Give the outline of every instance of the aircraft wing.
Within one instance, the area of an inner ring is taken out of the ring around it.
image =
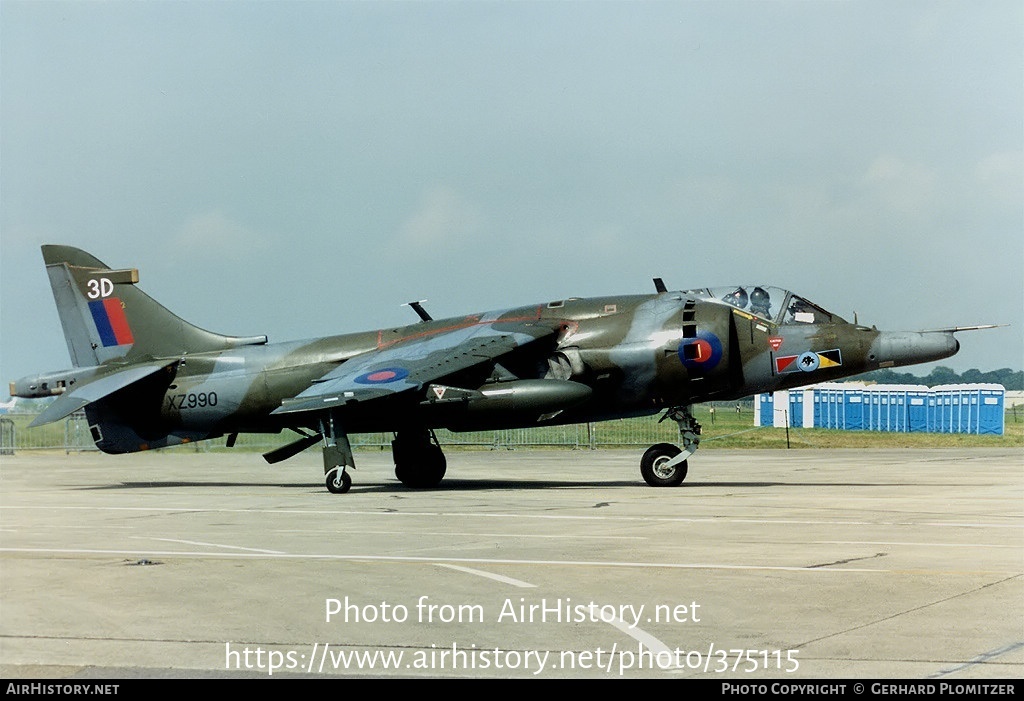
[[[432,330],[351,358],[313,383],[311,387],[294,397],[283,401],[273,414],[289,414],[323,410],[357,402],[365,402],[423,388],[428,384],[457,372],[492,361],[521,346],[555,335],[559,327],[531,319],[527,321],[482,321],[448,329]]]

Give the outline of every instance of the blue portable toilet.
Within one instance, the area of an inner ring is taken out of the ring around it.
[[[815,427],[822,428],[832,428],[831,419],[833,412],[830,406],[830,399],[832,396],[831,384],[823,384],[816,387],[816,408]]]
[[[844,425],[844,421],[843,390],[841,385],[836,384],[831,386],[826,390],[828,398],[828,404],[827,427],[835,429],[841,429]]]
[[[907,410],[906,394],[909,389],[907,385],[898,385],[890,396],[889,405],[889,424],[892,428],[889,431],[898,431],[901,433],[905,433],[910,430],[907,426]],[[892,402],[894,398],[896,401],[895,411],[894,411]]]
[[[906,398],[907,386],[901,385],[871,385],[864,388],[862,401],[863,423],[863,429],[877,431],[906,431]],[[851,410],[848,404],[847,411]]]
[[[873,388],[871,400],[875,421],[875,430],[880,431],[886,431],[890,430],[889,393],[888,386],[880,385]]]
[[[841,383],[822,383],[813,386],[803,391],[803,418],[802,423],[803,427],[834,428],[843,429],[845,420],[844,393],[849,386]]]
[[[848,385],[842,389],[843,415],[843,422],[841,427],[847,430],[863,430],[866,428],[864,400],[867,391],[864,386],[852,386]]]
[[[980,387],[977,385],[964,385],[960,392],[960,427],[961,432],[975,434],[979,432],[978,418]]]
[[[932,388],[932,393],[936,400],[936,410],[934,432],[943,433],[948,433],[951,421],[952,407],[952,399],[948,390],[943,386]]]
[[[823,427],[823,415],[822,394],[822,390],[819,386],[811,387],[811,398],[813,410],[811,426],[818,428]]]
[[[937,409],[934,430],[945,433],[1003,434],[1005,419],[1003,411],[1005,388],[1000,385],[986,384],[941,385],[932,389]]]
[[[930,405],[933,400],[930,390],[926,387],[920,386],[909,388],[906,393],[907,409],[907,431],[912,432],[927,432],[930,428]]]
[[[932,388],[932,394],[935,401],[932,432],[945,433],[949,433],[952,419],[952,396],[946,385]]]
[[[1005,397],[1005,388],[1000,385],[979,385],[979,406],[978,433],[983,434],[1003,435],[1005,428],[1005,415],[1004,411]]]
[[[803,427],[804,409],[803,410],[804,396],[804,392],[799,390],[793,390],[789,392],[789,423],[790,427]]]
[[[818,386],[818,418],[814,425],[820,429],[835,429],[836,401],[836,391],[832,389],[835,385],[828,384]]]
[[[866,415],[866,427],[870,430],[878,431],[885,430],[885,425],[881,415],[881,401],[878,386],[867,387],[864,393],[864,411]]]
[[[900,432],[904,430],[903,426],[905,422],[903,415],[904,409],[904,404],[903,400],[905,393],[902,385],[890,385],[882,387],[882,401],[885,417],[884,425],[881,430],[892,432]]]
[[[841,429],[846,426],[846,404],[843,397],[843,389],[838,387],[828,391],[828,407],[831,413],[828,418],[828,428]]]
[[[932,405],[931,420],[929,432],[941,433],[946,431],[946,426],[948,425],[949,401],[948,395],[941,391],[937,391],[932,387],[931,396],[933,401]]]
[[[770,393],[761,393],[755,396],[755,426],[773,426],[773,420],[774,396]]]
[[[963,387],[959,385],[950,385],[947,389],[950,401],[949,422],[949,433],[963,433],[963,416],[962,409]]]
[[[879,430],[885,431],[889,431],[893,430],[894,416],[892,401],[893,392],[889,386],[883,386],[878,390],[879,410]]]
[[[891,426],[890,430],[901,432],[909,432],[909,393],[917,388],[912,385],[895,385],[890,397],[890,410]]]
[[[999,385],[983,384],[946,385],[931,388],[921,385],[875,385],[863,386],[852,383],[826,383],[808,388],[802,393],[804,404],[801,423],[800,398],[794,390],[785,401],[789,408],[791,426],[811,426],[834,429],[903,432],[978,433],[1002,435],[1005,429],[1005,388]],[[774,425],[783,425],[777,416]]]

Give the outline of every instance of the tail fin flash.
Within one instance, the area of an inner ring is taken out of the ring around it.
[[[213,333],[190,324],[168,310],[136,287],[139,277],[137,269],[112,269],[88,253],[73,247],[44,244],[42,251],[55,300],[73,364],[77,367],[100,365],[109,361],[132,361],[180,356],[191,353],[221,350],[237,346],[267,343],[266,337],[233,337]]]

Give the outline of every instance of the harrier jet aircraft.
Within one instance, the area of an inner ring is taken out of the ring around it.
[[[406,487],[435,487],[445,475],[446,460],[433,432],[437,427],[463,431],[587,422],[660,413],[679,424],[679,445],[660,443],[647,450],[641,461],[641,476],[652,486],[676,486],[683,481],[702,432],[689,406],[711,400],[728,400],[840,378],[879,368],[934,361],[957,353],[956,328],[924,332],[886,332],[846,321],[796,293],[763,284],[671,291],[657,278],[654,294],[561,300],[440,320],[432,319],[419,303],[411,303],[421,320],[406,326],[271,345],[266,336],[236,337],[209,332],[184,321],[138,289],[137,269],[113,269],[86,252],[67,246],[45,245],[42,252],[74,368],[11,382],[12,397],[57,397],[30,425],[53,423],[83,408],[96,446],[107,453],[127,453],[225,436],[231,447],[240,433],[296,432],[298,439],[263,456],[274,464],[321,442],[327,489],[338,494],[349,491],[354,463],[349,434],[391,431],[396,476]]]

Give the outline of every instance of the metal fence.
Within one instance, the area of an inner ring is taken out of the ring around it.
[[[560,447],[576,449],[594,449],[678,441],[678,429],[673,421],[658,422],[655,416],[573,425],[460,433],[441,429],[435,432],[442,446],[500,450],[530,447]],[[46,450],[62,450],[69,453],[96,450],[84,413],[76,413],[61,422],[31,429],[27,428],[36,414],[12,414],[0,418],[0,455],[9,455],[17,451]],[[237,439],[234,450],[268,451],[292,441],[297,437],[287,431],[280,434],[244,434]],[[393,436],[390,432],[350,435],[352,446],[357,449],[390,449]],[[166,449],[205,452],[224,448],[224,439],[198,442]]]
[[[15,446],[15,421],[5,417],[0,417],[0,455],[9,455],[13,454]]]

